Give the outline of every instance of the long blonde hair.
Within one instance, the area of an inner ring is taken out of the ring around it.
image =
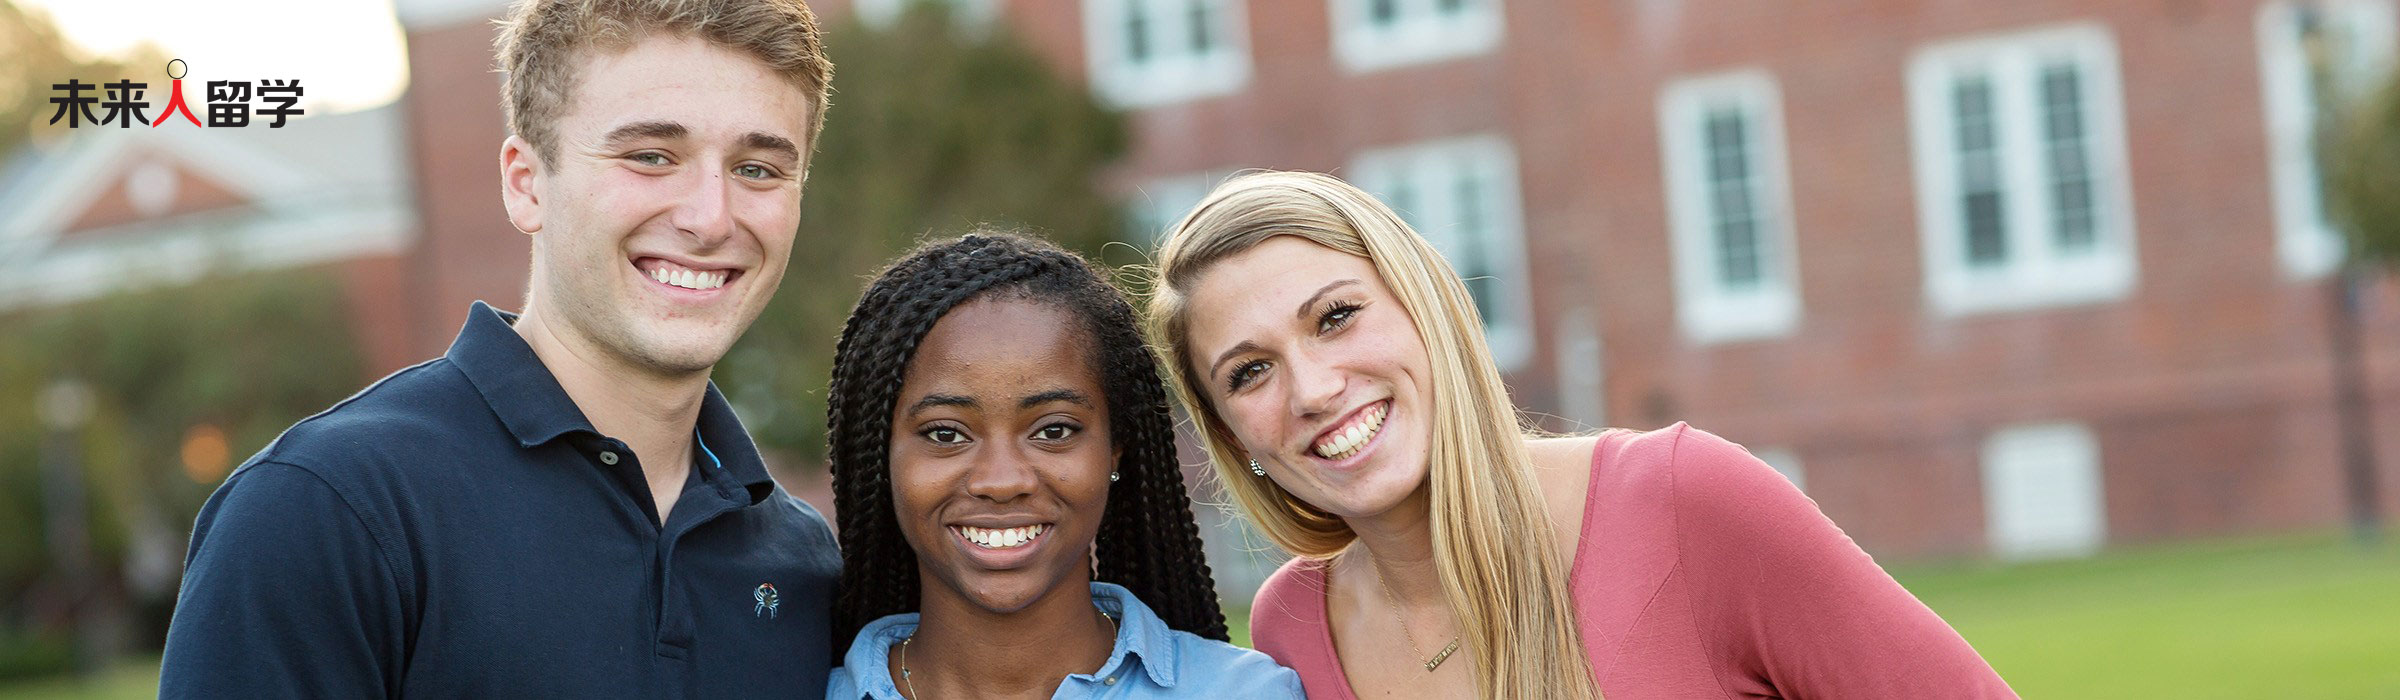
[[[1211,265],[1276,236],[1290,235],[1370,261],[1413,322],[1427,351],[1431,373],[1429,476],[1433,558],[1449,608],[1459,623],[1464,650],[1473,658],[1476,685],[1487,698],[1599,698],[1575,619],[1566,576],[1515,411],[1483,334],[1479,313],[1463,282],[1444,258],[1390,209],[1342,180],[1321,174],[1271,171],[1241,175],[1218,186],[1174,227],[1157,257],[1148,317],[1155,339],[1166,351],[1176,392],[1195,417],[1215,470],[1235,501],[1270,540],[1298,557],[1329,560],[1357,538],[1344,521],[1295,497],[1270,479],[1254,477],[1246,465],[1243,450],[1193,372],[1186,313],[1190,288]]]

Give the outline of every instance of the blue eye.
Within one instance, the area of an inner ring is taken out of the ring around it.
[[[627,157],[628,159],[644,165],[655,166],[667,165],[669,161],[664,155],[656,152],[640,152]]]
[[[734,172],[739,176],[751,179],[767,179],[775,175],[763,166],[752,164],[745,164],[735,168]]]

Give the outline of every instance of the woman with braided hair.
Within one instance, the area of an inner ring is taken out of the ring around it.
[[[829,446],[844,565],[834,611],[835,649],[848,649],[829,683],[828,698],[1106,697],[1137,698],[1299,697],[1299,678],[1260,653],[1231,646],[1176,459],[1166,394],[1129,302],[1082,259],[1046,242],[1004,233],[982,233],[923,245],[882,271],[862,296],[839,339],[829,398]]]

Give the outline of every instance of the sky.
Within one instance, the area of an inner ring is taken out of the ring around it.
[[[145,41],[159,45],[170,58],[182,58],[190,68],[186,80],[234,80],[299,79],[305,92],[299,106],[310,114],[352,111],[388,103],[398,97],[408,83],[405,45],[390,0],[12,0],[18,6],[49,14],[68,40],[93,55],[121,55]],[[154,88],[163,87],[166,67],[162,65]]]

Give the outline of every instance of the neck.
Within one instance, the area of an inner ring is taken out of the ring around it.
[[[1378,514],[1344,520],[1357,536],[1356,547],[1363,547],[1366,557],[1343,556],[1344,560],[1359,559],[1353,565],[1356,569],[1342,572],[1368,578],[1364,583],[1389,587],[1389,592],[1404,608],[1415,609],[1446,604],[1438,572],[1434,565],[1429,488],[1421,486],[1395,507]]]
[[[665,521],[690,472],[693,461],[693,432],[708,380],[707,372],[662,373],[603,350],[571,328],[550,323],[536,306],[529,306],[513,326],[597,432],[624,441],[639,460],[661,523]]]
[[[947,584],[926,574],[922,581],[919,626],[909,643],[906,661],[912,676],[903,682],[897,657],[892,664],[893,678],[905,691],[911,683],[921,695],[912,698],[1049,698],[1070,674],[1098,672],[1114,648],[1115,626],[1094,607],[1086,577],[1064,582],[1023,609],[1009,613],[990,612],[949,591]]]

